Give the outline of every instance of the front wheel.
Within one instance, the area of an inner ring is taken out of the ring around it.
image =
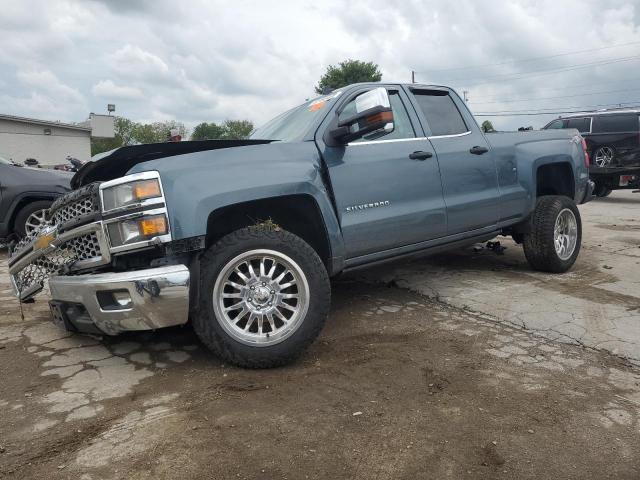
[[[538,199],[535,209],[530,219],[529,232],[525,234],[523,244],[525,256],[532,268],[541,271],[556,273],[567,272],[575,262],[580,250],[581,242],[581,220],[579,211],[573,200],[564,196],[543,196]]]
[[[330,304],[330,285],[326,269],[316,252],[298,236],[284,230],[264,227],[248,227],[229,234],[208,249],[201,259],[200,300],[193,321],[195,331],[204,344],[226,361],[239,366],[253,368],[270,368],[286,364],[298,357],[320,332],[327,316]]]

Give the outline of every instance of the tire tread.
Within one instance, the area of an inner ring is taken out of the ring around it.
[[[530,218],[530,232],[524,235],[523,249],[528,263],[536,270],[554,273],[561,273],[567,271],[573,264],[580,250],[581,236],[581,222],[579,213],[573,201],[567,197],[554,195],[540,197],[537,201],[535,209]],[[574,212],[578,225],[578,236],[576,248],[572,256],[566,260],[562,260],[557,256],[553,239],[553,234],[557,215],[563,208],[569,208]]]
[[[326,269],[317,253],[301,238],[287,231],[277,228],[258,226],[251,226],[232,232],[221,239],[204,252],[201,258],[200,279],[201,293],[196,311],[193,316],[194,329],[202,342],[223,359],[232,364],[246,368],[261,369],[279,367],[294,361],[315,339],[323,328],[329,310],[331,295],[330,283]],[[234,249],[240,244],[247,244],[264,241],[266,239],[281,243],[303,254],[311,265],[311,269],[304,270],[309,280],[315,277],[319,282],[315,294],[319,300],[313,313],[311,307],[304,320],[308,321],[310,315],[315,315],[319,317],[312,322],[312,329],[291,348],[276,355],[268,351],[268,347],[254,348],[250,356],[240,353],[234,340],[216,331],[214,323],[218,320],[209,317],[208,310],[209,294],[203,291],[202,287],[207,281],[207,266],[215,265],[220,257],[227,251]]]

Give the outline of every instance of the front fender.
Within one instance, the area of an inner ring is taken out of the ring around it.
[[[304,194],[312,197],[318,206],[324,222],[335,264],[339,264],[344,256],[344,245],[337,218],[321,175],[321,160],[313,142],[277,143],[224,149],[165,158],[139,164],[127,173],[136,173],[147,170],[156,170],[161,174],[173,238],[177,240],[206,234],[208,216],[215,210],[240,203],[283,196]]]

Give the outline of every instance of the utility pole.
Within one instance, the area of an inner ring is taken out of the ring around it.
[[[469,91],[465,90],[463,90],[463,98],[465,102],[468,102],[468,95]]]
[[[416,83],[415,80],[415,71],[412,70],[411,73],[411,83]]]

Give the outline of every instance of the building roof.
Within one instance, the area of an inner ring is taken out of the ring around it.
[[[90,126],[79,124],[75,124],[63,123],[59,121],[49,121],[17,116],[11,115],[0,114],[0,120],[4,120],[25,123],[45,126],[48,127],[54,127],[75,130],[90,132],[92,130]]]

